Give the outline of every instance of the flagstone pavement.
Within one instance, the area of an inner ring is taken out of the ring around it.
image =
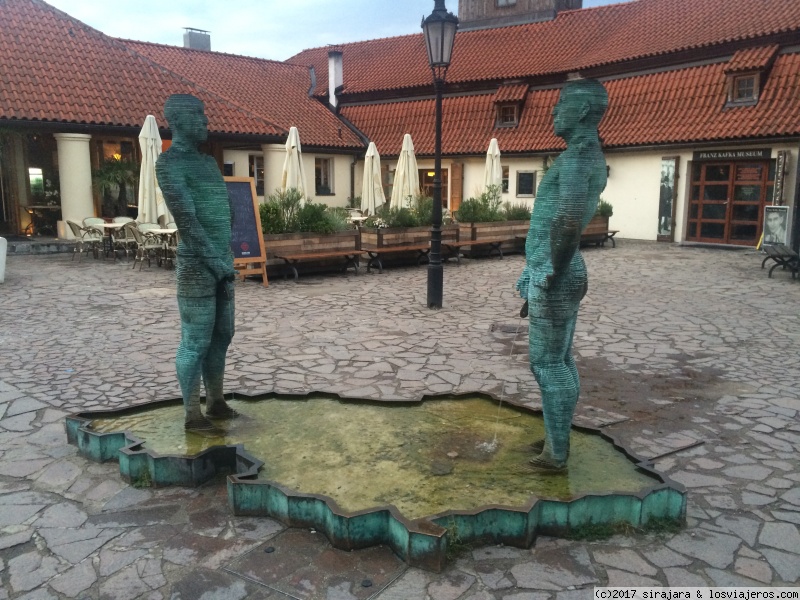
[[[280,588],[299,598],[410,600],[570,600],[590,597],[594,586],[797,586],[800,578],[800,363],[800,283],[779,270],[769,279],[755,251],[728,251],[622,240],[617,248],[586,249],[591,288],[582,308],[574,345],[584,386],[576,422],[600,425],[688,489],[687,527],[676,533],[618,535],[595,542],[540,537],[531,549],[491,546],[468,549],[438,574],[400,565],[386,585],[368,589],[362,579],[320,575],[337,555],[320,534],[287,529],[272,519],[233,517],[227,507],[224,481],[214,481],[197,488],[135,489],[121,480],[116,463],[96,464],[83,459],[66,441],[63,417],[72,412],[122,406],[179,396],[172,359],[180,336],[172,271],[156,268],[132,271],[129,263],[98,260],[71,261],[70,255],[9,256],[0,302],[0,599],[195,599],[287,598]],[[252,281],[237,284],[236,336],[229,352],[226,389],[253,393],[316,390],[363,398],[415,399],[424,394],[480,391],[537,405],[540,398],[525,357],[526,334],[518,316],[521,302],[513,288],[524,258],[514,257],[466,261],[445,266],[444,310],[425,308],[425,267],[389,268],[383,273],[305,277],[299,283],[275,281],[266,289]],[[317,545],[304,576],[269,587],[235,573],[232,564],[267,541],[292,553],[292,543]],[[368,574],[372,558],[364,554],[360,563]]]

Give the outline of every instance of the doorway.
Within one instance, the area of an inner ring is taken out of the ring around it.
[[[775,172],[774,161],[749,161],[745,162],[693,162],[691,172],[692,176],[687,234],[687,241],[753,246],[757,245],[762,229],[763,208],[772,201]]]

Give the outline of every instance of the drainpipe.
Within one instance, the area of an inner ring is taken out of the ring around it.
[[[352,161],[350,167],[350,197],[351,199],[356,197],[355,192],[355,171],[357,162],[359,158],[358,154],[353,154]]]

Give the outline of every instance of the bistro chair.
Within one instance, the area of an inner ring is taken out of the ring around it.
[[[80,254],[79,262],[81,261],[84,252],[93,251],[95,258],[97,258],[99,249],[102,245],[102,233],[93,228],[86,228],[75,222],[68,220],[67,223],[76,241],[76,245],[73,251],[72,261],[76,251]]]
[[[123,216],[113,217],[113,223],[120,223],[124,224],[122,228],[116,230],[113,237],[114,241],[113,247],[115,252],[119,250],[124,252],[127,260],[129,251],[135,252],[136,244],[135,239],[130,231],[130,225],[136,226],[136,222],[132,218]]]
[[[104,218],[94,217],[88,217],[83,219],[83,228],[97,233],[100,237],[100,241],[98,244],[98,250],[103,250],[103,256],[106,257],[108,252],[111,248],[111,246],[105,243],[111,239],[106,237],[106,230],[102,227],[105,223]]]
[[[136,252],[133,263],[134,270],[138,260],[141,271],[145,258],[148,263],[148,267],[150,267],[152,258],[156,258],[158,264],[160,264],[161,258],[164,247],[163,243],[158,237],[151,235],[147,235],[146,230],[142,232],[142,225],[148,224],[140,224],[137,226],[130,226],[129,230],[133,236],[136,244]],[[159,228],[156,226],[149,229]]]

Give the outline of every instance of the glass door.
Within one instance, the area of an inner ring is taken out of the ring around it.
[[[694,163],[692,167],[692,178],[687,236],[688,240],[704,242],[741,245],[756,245],[761,231],[761,220],[764,206],[771,201],[774,173],[770,161],[758,162],[712,163]]]

